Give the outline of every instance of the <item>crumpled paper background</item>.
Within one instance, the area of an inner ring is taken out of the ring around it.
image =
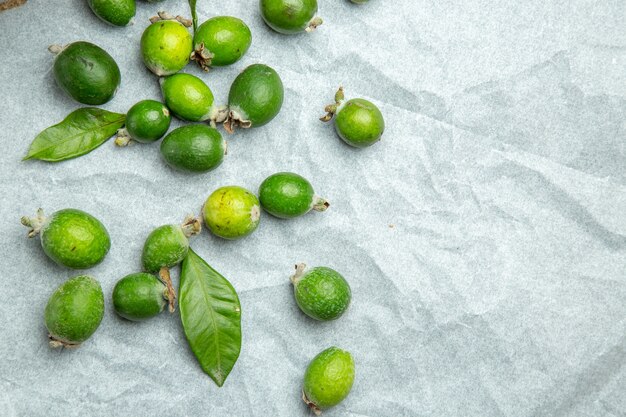
[[[253,31],[253,46],[240,63],[203,74],[192,64],[184,70],[202,76],[222,103],[236,74],[249,64],[263,62],[276,68],[287,89],[283,110],[269,126],[228,136],[230,151],[220,169],[204,175],[187,175],[170,170],[161,159],[157,144],[116,149],[111,141],[87,156],[57,164],[20,161],[34,135],[80,106],[57,89],[50,70],[53,59],[46,46],[86,39],[106,48],[119,63],[123,79],[119,94],[103,108],[123,112],[140,99],[160,97],[157,79],[142,66],[138,42],[149,17],[159,9],[188,15],[187,2],[170,0],[156,5],[139,0],[135,26],[114,29],[98,20],[83,1],[31,2],[0,15],[1,163],[1,251],[4,298],[0,306],[0,408],[2,416],[308,416],[300,397],[301,378],[311,357],[334,344],[353,352],[358,372],[353,391],[329,416],[625,416],[626,404],[626,5],[623,1],[375,0],[361,7],[346,1],[321,0],[320,11],[326,22],[315,34],[287,37],[269,31],[258,14],[257,1],[198,1],[200,20],[216,15],[238,15]],[[295,171],[310,179],[318,192],[332,201],[330,211],[286,222],[264,215],[256,234],[232,243],[204,233],[192,241],[192,248],[232,282],[242,299],[244,342],[240,359],[223,388],[218,389],[197,364],[184,339],[178,313],[135,324],[116,317],[109,298],[116,280],[139,269],[143,239],[157,225],[180,222],[187,213],[197,213],[208,194],[221,185],[238,184],[255,191],[266,176],[280,170]],[[52,264],[19,223],[19,216],[34,213],[39,206],[50,212],[66,207],[80,208],[99,217],[108,228],[114,244],[104,263],[88,271],[101,281],[107,301],[106,315],[96,335],[75,352],[49,350],[42,318],[47,297],[65,279],[77,273]],[[352,283],[353,303],[345,316],[336,322],[317,323],[298,312],[288,279],[296,262],[334,267]],[[335,136],[332,127],[316,120],[341,83],[348,97],[363,97],[378,103],[388,123],[382,142],[366,150],[350,149]]]

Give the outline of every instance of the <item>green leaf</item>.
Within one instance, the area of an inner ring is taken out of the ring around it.
[[[189,4],[191,11],[192,19],[193,23],[193,27],[194,35],[197,28],[197,23],[198,19],[197,17],[196,6],[197,0],[189,0]]]
[[[57,162],[77,157],[86,154],[99,146],[116,133],[125,123],[125,115],[111,112],[97,108],[87,107],[78,109],[71,113],[60,123],[50,127],[38,134],[31,144],[27,154],[22,160],[35,159],[52,162]]]
[[[189,249],[188,254],[183,261],[180,280],[179,299],[179,307],[183,327],[186,337],[193,352],[205,372],[221,387],[237,361],[241,347],[241,310],[238,296],[232,285],[193,251]]]

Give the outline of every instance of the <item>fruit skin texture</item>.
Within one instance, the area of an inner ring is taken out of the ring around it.
[[[94,14],[107,23],[117,26],[125,26],[129,24],[134,16],[135,16],[136,8],[135,0],[88,0],[88,3]]]
[[[372,103],[364,99],[353,99],[346,102],[339,111],[335,119],[335,128],[339,136],[348,144],[354,147],[362,148],[370,146],[379,141],[384,131],[385,125],[383,117],[379,109]]]
[[[315,267],[304,273],[305,265],[300,263],[296,268],[296,274],[291,278],[294,288],[294,294],[298,305],[305,314],[314,319],[322,321],[335,320],[339,318],[347,309],[350,303],[351,297],[351,290],[349,285],[342,275],[330,268],[324,267]]]
[[[188,64],[193,48],[193,38],[185,26],[176,20],[162,20],[154,23],[147,27],[142,36],[141,41],[141,49],[143,60],[147,68],[158,76],[164,76],[176,73]]]
[[[225,152],[225,143],[221,135],[218,130],[203,124],[190,125],[183,126],[174,130],[167,135],[161,144],[160,150],[165,160],[171,167],[188,172],[207,172],[214,169],[222,163]]]
[[[154,142],[163,136],[169,128],[171,121],[171,116],[169,111],[165,105],[155,100],[143,100],[132,106],[127,113],[126,120],[126,130],[131,138],[136,141],[144,143]]]
[[[45,324],[49,333],[50,347],[76,347],[89,338],[97,329],[104,315],[104,296],[100,285],[97,280],[89,276],[81,275],[68,280],[55,290],[48,302],[44,312]]]
[[[223,238],[232,240],[241,238],[250,234],[257,228],[260,218],[260,211],[259,202],[256,196],[244,188],[237,186],[226,186],[218,189],[211,194],[206,201],[203,208],[203,214],[206,225],[213,234]]]
[[[303,32],[308,28],[318,9],[317,0],[260,0],[260,8],[262,16],[267,25],[274,30],[280,33],[287,34],[294,34]]]
[[[315,195],[313,188],[309,182],[303,177],[297,174],[289,172],[279,172],[268,177],[264,180],[259,189],[259,197],[261,205],[267,212],[276,217],[287,219],[301,216],[307,213],[312,209],[319,211],[325,211],[329,205],[327,201]]]
[[[155,316],[163,311],[167,302],[167,290],[165,285],[158,279],[154,275],[146,273],[136,273],[125,276],[117,282],[114,288],[112,296],[114,308],[118,315],[132,321],[141,321]]]
[[[193,121],[202,121],[210,119],[214,98],[213,93],[207,85],[199,78],[190,74],[180,73],[169,76],[162,80],[161,87],[165,102],[169,109],[178,117],[184,120]]]
[[[237,18],[228,16],[217,16],[206,21],[199,26],[196,31],[194,37],[195,58],[204,69],[208,69],[209,66],[223,66],[230,65],[236,62],[246,53],[250,46],[252,39],[251,31],[243,21]],[[198,60],[198,58],[202,58],[202,54],[206,55],[211,54],[207,61]]]
[[[319,415],[322,410],[335,406],[345,399],[351,390],[354,381],[355,373],[354,362],[349,352],[340,349],[336,347],[330,347],[319,354],[312,360],[306,370],[304,378],[303,395],[303,399],[314,412]]]
[[[121,76],[119,68],[116,62],[108,53],[98,46],[87,42],[81,41],[65,46],[58,54],[54,62],[53,69],[55,80],[62,90],[75,100],[83,104],[96,105],[104,104],[113,98],[121,82]]]

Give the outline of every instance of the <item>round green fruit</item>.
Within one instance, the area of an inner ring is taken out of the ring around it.
[[[197,29],[194,36],[194,52],[191,59],[197,61],[201,68],[208,71],[211,66],[225,66],[230,65],[236,62],[246,53],[250,46],[252,39],[251,31],[243,21],[237,18],[228,16],[218,16],[210,19],[201,24]]]
[[[61,47],[57,45],[50,46],[50,51],[56,54],[53,69],[55,79],[60,88],[75,100],[83,104],[96,105],[104,104],[113,98],[120,86],[121,78],[119,67],[113,58],[101,48],[89,42],[80,41]]]
[[[193,39],[187,28],[183,24],[176,20],[158,20],[147,27],[142,36],[141,41],[141,51],[144,63],[149,70],[159,76],[164,76],[176,73],[186,66],[189,61],[193,48]]]
[[[47,256],[60,265],[75,269],[87,269],[100,263],[108,252],[111,244],[108,232],[101,222],[86,212],[74,209],[65,209],[57,211],[48,217],[44,216],[43,210],[39,209],[35,217],[22,217],[21,221],[23,225],[31,228],[28,237],[40,236],[42,247]]]
[[[323,351],[312,360],[306,370],[304,378],[304,383],[302,395],[303,400],[315,413],[319,415],[321,411],[337,405],[347,397],[353,385],[355,374],[354,362],[349,352],[340,349],[336,347],[332,347]]]
[[[125,128],[119,130],[117,136],[115,143],[119,146],[125,146],[129,144],[131,140],[143,143],[148,143],[153,142],[161,138],[168,131],[171,121],[171,116],[167,107],[160,102],[153,100],[143,100],[132,106],[126,115]]]
[[[302,31],[310,32],[317,28],[323,22],[321,18],[314,16],[317,12],[318,8],[317,0],[260,0],[260,8],[262,16],[267,25],[274,30],[280,33],[287,34],[294,34],[304,32]]]
[[[276,217],[287,219],[301,216],[307,213],[312,209],[318,211],[324,211],[329,207],[329,203],[324,199],[316,195],[310,183],[303,177],[297,174],[288,172],[280,172],[267,177],[262,183],[259,189],[259,197],[261,205],[267,212]]]
[[[301,310],[311,318],[322,321],[326,321],[338,319],[347,309],[350,303],[351,297],[351,290],[349,285],[345,279],[337,272],[331,268],[323,267],[317,267],[305,272],[306,264],[298,264],[296,267],[296,273],[291,278],[294,288],[294,293],[296,301]]]
[[[244,188],[237,186],[226,186],[218,189],[211,194],[206,201],[203,208],[203,214],[206,226],[214,234],[225,239],[238,239],[246,236],[252,233],[258,226],[260,219],[260,211],[259,202],[256,196]]]
[[[82,275],[70,279],[57,288],[50,298],[45,309],[45,324],[48,330],[51,347],[77,347],[91,336],[97,329],[104,315],[104,296],[100,285],[97,280],[89,276]]]
[[[126,276],[118,281],[114,288],[112,296],[114,308],[118,315],[132,321],[141,321],[155,316],[162,312],[167,303],[169,294],[165,285],[157,278],[154,275],[146,273],[135,273]]]
[[[117,26],[125,26],[131,23],[133,17],[135,16],[136,8],[135,0],[88,0],[88,3],[94,14],[107,23]]]
[[[196,124],[179,127],[168,134],[161,144],[160,150],[167,164],[176,169],[189,172],[207,172],[213,170],[222,163],[226,149],[225,142],[218,130],[203,124]]]
[[[214,97],[212,92],[208,86],[199,78],[191,74],[179,73],[161,79],[161,89],[166,104],[171,111],[178,117],[183,120],[199,122],[214,118],[217,110],[213,107]]]

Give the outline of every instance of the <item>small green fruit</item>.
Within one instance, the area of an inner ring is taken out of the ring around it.
[[[60,88],[75,100],[83,104],[96,105],[101,105],[112,99],[120,86],[121,78],[119,67],[113,58],[101,48],[91,43],[81,41],[64,46],[54,45],[50,46],[49,50],[57,55],[54,62],[53,69],[55,79]]]
[[[164,76],[176,73],[186,66],[193,50],[193,39],[187,28],[180,22],[176,20],[157,20],[145,29],[141,39],[141,51],[144,63],[149,70],[159,76]]]
[[[132,321],[141,321],[155,316],[162,312],[167,303],[169,294],[166,286],[158,279],[154,275],[146,273],[135,273],[126,276],[117,282],[114,288],[112,297],[115,311],[122,317]]]
[[[312,209],[319,211],[324,211],[329,207],[329,203],[324,199],[315,195],[313,188],[309,182],[303,177],[297,174],[288,172],[281,172],[272,175],[266,178],[261,185],[259,191],[259,197],[261,205],[266,211],[274,216],[286,219],[301,216],[307,213]]]
[[[194,36],[194,52],[190,59],[197,61],[200,66],[203,70],[208,71],[211,66],[223,66],[230,65],[238,61],[247,51],[250,46],[252,40],[252,36],[249,28],[243,21],[237,18],[228,16],[218,16],[210,19],[201,24],[197,29]]]
[[[355,374],[354,362],[349,352],[340,349],[336,347],[332,347],[323,351],[312,360],[306,370],[304,378],[304,383],[302,395],[303,400],[315,414],[320,415],[321,411],[337,405],[347,397],[353,385]]]
[[[129,144],[131,140],[143,143],[148,143],[153,142],[161,138],[168,131],[171,121],[171,116],[167,107],[160,102],[153,100],[144,100],[133,105],[127,113],[126,117],[125,128],[119,130],[115,142],[119,146],[125,146]]]
[[[223,126],[231,134],[236,126],[243,128],[260,127],[270,122],[279,112],[282,106],[284,95],[284,90],[282,82],[278,74],[271,67],[261,64],[255,64],[248,67],[238,75],[231,86],[229,94],[229,109],[228,116]]]
[[[179,127],[168,134],[161,144],[160,150],[166,162],[172,167],[183,171],[192,172],[207,172],[213,170],[222,163],[225,153],[226,146],[224,140],[218,130],[203,124],[196,124]]]
[[[88,0],[88,3],[94,14],[107,23],[117,26],[125,26],[131,23],[132,18],[135,16],[136,8],[135,0]]]
[[[45,309],[45,324],[48,330],[51,347],[77,347],[91,336],[97,329],[104,315],[104,297],[100,284],[92,277],[81,275],[68,280],[58,288],[51,296]]]
[[[28,237],[40,236],[42,247],[47,256],[60,265],[75,269],[87,269],[100,263],[108,252],[111,244],[108,232],[99,220],[87,213],[76,209],[64,209],[56,212],[46,218],[41,208],[35,217],[22,217],[21,221],[23,225],[31,228]]]
[[[322,19],[314,16],[318,9],[317,0],[260,0],[260,8],[262,16],[267,25],[274,30],[280,33],[287,34],[293,34],[300,33],[304,31],[311,32],[323,23]]]
[[[339,318],[347,309],[350,303],[351,297],[351,290],[349,285],[345,279],[337,272],[331,268],[323,267],[317,267],[305,272],[306,264],[298,264],[296,267],[296,273],[291,278],[294,288],[294,294],[298,305],[305,314],[314,319],[322,321],[334,320]]]
[[[206,226],[214,234],[225,239],[238,239],[246,236],[252,233],[258,226],[260,219],[260,211],[259,202],[256,196],[244,188],[237,186],[226,186],[218,189],[211,194],[206,201],[203,208],[203,214]]]
[[[218,110],[213,107],[214,97],[212,92],[208,86],[199,78],[193,75],[184,73],[178,73],[165,78],[161,79],[161,89],[165,102],[170,110],[178,117],[184,120],[197,122],[215,118],[215,114]]]

